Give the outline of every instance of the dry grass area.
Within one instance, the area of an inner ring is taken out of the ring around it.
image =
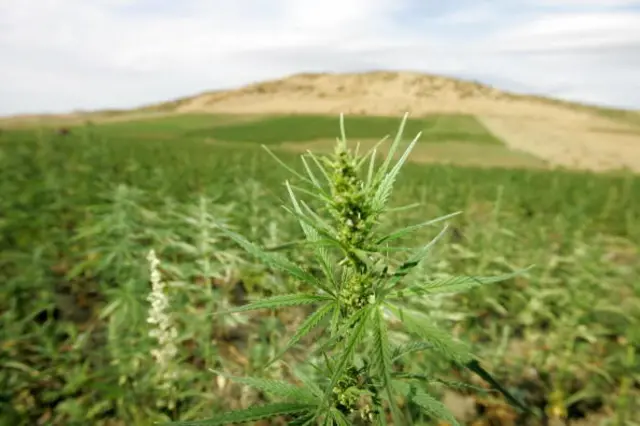
[[[525,117],[511,117],[482,115],[478,117],[488,130],[499,137],[511,148],[528,152],[547,161],[552,165],[597,171],[625,168],[636,172],[640,171],[640,134],[629,131],[625,131],[610,125],[605,129],[591,128],[588,123],[565,121],[558,118],[552,119],[533,119]]]
[[[603,113],[598,109],[530,96],[513,95],[478,83],[438,76],[409,72],[372,72],[343,74],[299,74],[283,79],[253,84],[239,89],[207,93],[133,110],[129,113],[55,116],[62,122],[71,122],[90,118],[97,121],[130,119],[157,114],[193,113],[254,114],[333,114],[398,116],[408,111],[415,117],[436,113],[459,113],[476,115],[491,131],[511,148],[531,154],[552,165],[598,171],[627,168],[640,173],[640,133],[635,122],[635,113],[640,124],[640,112],[627,112],[633,115],[633,120],[616,120],[615,115]],[[31,124],[39,118],[35,117],[12,118]]]

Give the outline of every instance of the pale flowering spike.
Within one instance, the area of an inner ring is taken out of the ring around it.
[[[221,376],[217,376],[216,379],[216,383],[219,389],[224,389],[227,383],[225,377]]]
[[[166,286],[162,279],[159,268],[160,262],[153,248],[148,254],[147,259],[149,263],[150,271],[150,279],[152,287],[147,299],[150,303],[148,314],[147,322],[154,326],[149,332],[149,336],[157,340],[158,347],[151,350],[151,354],[155,359],[159,366],[161,373],[161,378],[168,384],[175,376],[172,362],[177,353],[177,348],[174,342],[177,338],[178,334],[171,317],[169,308],[170,306],[168,297],[165,290]]]

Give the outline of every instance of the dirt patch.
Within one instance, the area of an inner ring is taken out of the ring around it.
[[[477,417],[476,404],[475,398],[466,395],[462,395],[451,391],[448,391],[444,394],[442,402],[450,411],[456,419],[464,423],[467,423],[473,420]]]
[[[598,171],[602,171],[627,168],[635,172],[640,172],[640,135],[614,128],[605,133],[603,130],[595,131],[583,123],[560,118],[544,119],[519,118],[500,116],[479,116],[480,121],[495,135],[503,140],[509,147],[529,153],[547,161],[553,165],[571,168]]]

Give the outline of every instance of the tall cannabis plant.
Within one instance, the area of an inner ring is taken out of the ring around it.
[[[297,218],[306,238],[306,245],[313,250],[317,269],[321,268],[322,274],[312,273],[310,266],[294,264],[279,253],[266,251],[232,231],[224,231],[246,250],[270,266],[288,273],[313,290],[306,293],[281,295],[257,301],[233,310],[234,312],[261,309],[276,309],[299,305],[313,305],[315,309],[281,350],[275,361],[316,327],[324,327],[326,337],[315,346],[326,362],[315,367],[320,373],[314,381],[301,376],[302,387],[283,382],[258,378],[224,377],[255,387],[284,401],[222,414],[214,418],[197,422],[175,423],[185,425],[219,425],[252,421],[273,416],[289,416],[291,425],[348,425],[354,422],[386,425],[388,412],[394,425],[409,424],[398,407],[397,398],[402,397],[421,407],[427,415],[457,425],[456,421],[443,404],[424,390],[418,381],[429,377],[395,372],[394,363],[408,353],[423,350],[437,351],[459,366],[467,366],[492,381],[470,353],[468,347],[437,326],[412,301],[434,294],[455,292],[510,278],[513,274],[496,277],[460,277],[430,280],[407,279],[409,275],[446,231],[446,225],[436,238],[416,250],[394,245],[417,229],[449,219],[457,212],[387,234],[380,232],[382,216],[391,210],[388,205],[397,176],[420,135],[412,140],[394,165],[393,161],[402,143],[402,134],[407,118],[406,114],[385,158],[376,168],[377,152],[383,140],[362,157],[347,147],[343,115],[340,120],[341,135],[333,155],[319,157],[311,153],[301,156],[306,175],[297,173],[275,157],[277,161],[292,172],[307,187],[300,187],[285,183],[292,206],[284,208]],[[401,323],[412,338],[411,343],[394,346],[389,339],[390,322]],[[304,202],[297,194],[304,194],[314,202]]]

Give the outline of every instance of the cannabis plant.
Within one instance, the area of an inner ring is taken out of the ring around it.
[[[396,154],[403,143],[402,134],[407,118],[406,114],[383,162],[376,168],[377,153],[385,138],[362,157],[347,147],[343,115],[340,119],[341,135],[332,156],[317,156],[311,153],[302,156],[303,174],[299,173],[271,154],[282,165],[295,175],[306,187],[285,183],[292,205],[284,208],[298,220],[305,237],[304,246],[312,250],[315,264],[296,265],[280,253],[263,249],[233,231],[223,231],[247,251],[273,268],[284,271],[300,281],[307,292],[274,296],[228,311],[233,312],[310,305],[313,311],[270,363],[277,361],[292,347],[301,342],[316,327],[324,327],[323,339],[316,344],[308,359],[323,359],[323,364],[313,366],[318,372],[314,378],[298,377],[304,387],[270,379],[230,377],[220,372],[215,373],[240,383],[257,388],[283,401],[221,414],[214,418],[197,422],[175,423],[185,425],[219,425],[252,421],[283,415],[291,425],[313,425],[387,424],[402,425],[411,423],[399,406],[399,400],[419,406],[428,417],[441,419],[455,426],[457,421],[441,402],[425,390],[424,383],[433,379],[425,374],[408,374],[396,370],[396,362],[411,352],[430,350],[442,355],[459,367],[466,366],[496,385],[471,354],[468,346],[434,324],[431,317],[420,310],[419,300],[434,294],[451,293],[507,279],[516,274],[493,277],[461,277],[430,279],[410,276],[446,231],[447,226],[432,240],[415,250],[398,245],[418,229],[454,217],[455,213],[389,233],[382,232],[381,219],[392,209],[388,206],[396,178],[421,134],[412,139],[395,164]],[[410,338],[408,342],[397,345],[390,339],[390,331],[399,325]],[[511,402],[518,402],[507,394]]]

